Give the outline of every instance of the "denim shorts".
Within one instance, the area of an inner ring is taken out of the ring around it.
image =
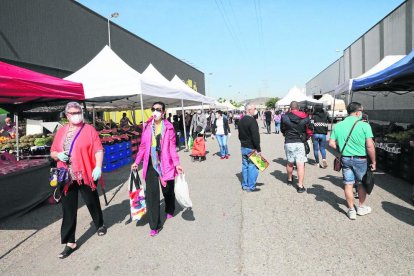
[[[359,185],[362,183],[362,179],[365,174],[366,174],[368,166],[367,160],[366,158],[352,157],[342,157],[341,162],[342,160],[342,168],[343,180],[345,185],[351,185],[355,184]]]
[[[285,151],[287,159],[289,163],[296,163],[294,162],[304,163],[308,161],[306,155],[305,148],[303,143],[288,143],[283,147],[285,147]]]

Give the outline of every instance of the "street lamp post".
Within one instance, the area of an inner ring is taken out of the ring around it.
[[[110,18],[116,18],[120,15],[119,14],[118,12],[115,12],[111,14],[110,17],[107,18],[107,22],[108,36],[108,44],[111,49],[111,44],[110,29]]]

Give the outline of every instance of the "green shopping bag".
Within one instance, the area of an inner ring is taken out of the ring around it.
[[[188,140],[188,146],[190,150],[193,148],[194,140],[192,136],[190,136]]]

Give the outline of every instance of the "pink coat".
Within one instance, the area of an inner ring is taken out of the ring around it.
[[[164,129],[162,134],[161,145],[161,157],[160,155],[161,162],[162,180],[164,181],[173,180],[177,174],[176,168],[180,163],[179,157],[176,151],[176,136],[173,125],[168,121],[164,119]],[[143,161],[143,178],[146,179],[146,175],[150,156],[152,140],[152,130],[151,126],[152,122],[152,117],[147,122],[144,130],[142,134],[140,147],[135,161],[136,164],[140,164],[141,161]]]

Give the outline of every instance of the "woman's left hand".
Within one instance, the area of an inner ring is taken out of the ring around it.
[[[176,166],[176,169],[179,174],[183,174],[184,172],[183,168],[179,165],[180,166]]]

